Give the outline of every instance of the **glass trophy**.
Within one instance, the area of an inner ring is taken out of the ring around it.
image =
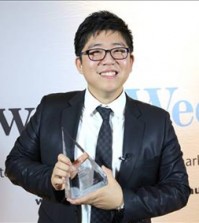
[[[78,157],[73,163],[70,174],[70,177],[66,179],[65,188],[65,194],[66,198],[70,198],[73,199],[81,197],[100,188],[104,186],[108,183],[106,174],[105,174],[101,168],[86,152],[69,134],[65,132],[65,136],[67,136],[67,139],[73,141],[78,151],[77,150]],[[67,149],[66,147],[63,127],[62,130],[62,136],[63,154],[67,156]]]

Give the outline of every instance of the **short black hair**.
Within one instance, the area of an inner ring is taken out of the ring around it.
[[[113,13],[112,13],[108,11],[99,11],[91,14],[87,17],[85,19],[79,26],[75,35],[74,43],[76,56],[79,57],[81,54],[81,52],[88,40],[91,36],[99,33],[102,31],[106,31],[110,30],[119,32],[122,36],[126,42],[127,45],[130,50],[130,52],[133,52],[133,36],[131,31],[128,27],[128,26],[123,20]]]

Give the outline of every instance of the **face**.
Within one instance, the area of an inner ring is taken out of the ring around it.
[[[113,59],[109,52],[107,53],[104,59],[100,61],[93,61],[89,59],[88,55],[82,55],[82,60],[79,58],[76,59],[76,66],[80,73],[84,75],[84,77],[87,82],[89,90],[93,96],[97,98],[100,102],[105,103],[109,103],[118,97],[121,93],[123,89],[123,85],[127,79],[132,69],[133,61],[133,55],[128,54],[126,59],[119,60]],[[107,50],[117,47],[128,47],[125,41],[119,32],[106,31],[101,31],[98,35],[92,36],[90,38],[84,47],[82,51],[83,52],[90,49],[94,49],[101,48]]]

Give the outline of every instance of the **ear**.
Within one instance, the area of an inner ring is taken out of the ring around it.
[[[134,55],[132,54],[131,53],[130,58],[132,64],[133,66],[134,60]]]
[[[80,58],[78,56],[75,61],[76,66],[79,72],[79,73],[83,74],[82,67],[82,62]]]
[[[130,65],[131,63],[130,67],[130,71],[131,73],[133,69],[134,59],[134,55],[132,54],[130,54]]]

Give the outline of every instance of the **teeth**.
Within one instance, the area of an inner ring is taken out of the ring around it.
[[[116,72],[102,72],[101,75],[104,76],[112,76],[116,75]]]

